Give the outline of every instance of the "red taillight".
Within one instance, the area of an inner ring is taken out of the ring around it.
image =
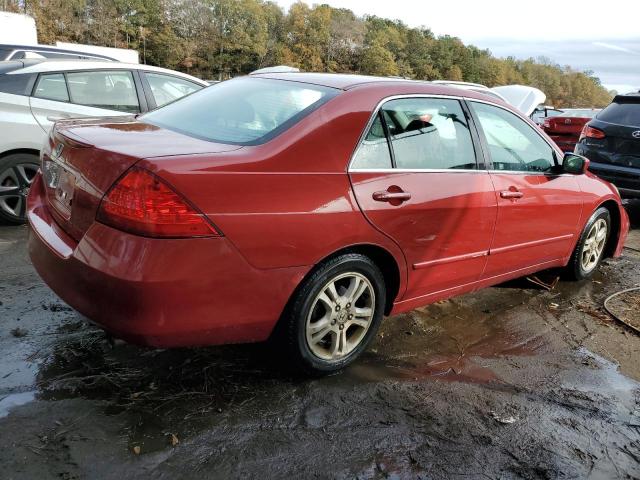
[[[219,234],[203,214],[199,212],[163,181],[149,171],[138,168],[133,168],[127,173],[107,192],[100,205],[97,216],[97,220],[103,223],[125,231],[145,236],[178,238],[214,236]]]
[[[585,138],[602,139],[606,137],[605,133],[597,128],[591,127],[589,125],[585,125],[582,130],[580,136],[579,141]]]

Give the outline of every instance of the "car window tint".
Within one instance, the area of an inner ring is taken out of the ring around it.
[[[603,121],[623,125],[636,127],[640,126],[640,103],[621,103],[613,102],[596,115],[596,118]]]
[[[383,108],[388,127],[397,168],[414,169],[477,169],[475,153],[468,123],[461,106],[458,100],[430,98],[395,99],[386,103]]]
[[[339,93],[337,89],[298,82],[251,77],[241,77],[216,84],[157,109],[139,118],[141,121],[188,135],[210,141],[228,144],[243,145],[255,145],[266,142],[299,121],[311,112]]]
[[[13,49],[5,48],[0,48],[0,61],[8,60],[10,55],[13,51]]]
[[[40,98],[58,101],[68,102],[69,98],[64,75],[60,73],[52,74],[41,75],[39,79],[33,96]]]
[[[356,152],[351,168],[358,169],[391,168],[392,164],[390,152],[387,140],[381,120],[380,112],[376,117],[367,134]]]
[[[481,126],[487,141],[494,170],[520,171],[527,172],[546,172],[554,165],[554,155],[552,147],[527,123],[515,115],[501,108],[477,102],[470,102],[473,109],[478,117]]]
[[[148,72],[144,72],[151,88],[153,96],[157,106],[159,107],[178,99],[203,88],[202,86],[193,82],[168,75]]]
[[[76,104],[105,109],[136,113],[140,111],[136,89],[131,71],[84,71],[82,72],[71,72],[67,74],[71,102]]]
[[[33,74],[8,74],[0,75],[0,92],[18,95],[29,95],[33,86],[31,81]]]

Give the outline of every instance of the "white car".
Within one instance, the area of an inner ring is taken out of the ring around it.
[[[135,114],[151,110],[208,86],[206,82],[194,77],[170,70],[138,64],[128,64],[108,61],[62,60],[36,60],[0,61],[0,220],[11,223],[24,223],[27,193],[31,182],[39,166],[39,152],[53,123],[57,120],[81,117],[98,117]]]

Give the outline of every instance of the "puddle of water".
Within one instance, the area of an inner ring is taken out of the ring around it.
[[[10,410],[16,407],[32,402],[35,398],[36,393],[37,392],[33,391],[11,394],[10,394],[0,399],[0,418],[3,418],[9,415]]]
[[[533,335],[524,332],[533,330],[529,324],[537,322],[542,328],[541,316],[533,311],[515,315],[503,310],[504,305],[483,305],[481,300],[478,304],[468,305],[449,300],[387,320],[391,325],[384,327],[374,355],[369,355],[345,372],[349,376],[367,381],[379,380],[383,378],[411,379],[432,378],[473,383],[499,382],[500,378],[494,371],[482,364],[482,360],[512,356],[533,356],[546,345],[541,328]],[[508,291],[503,297],[508,307],[513,295]],[[491,312],[502,311],[497,315]],[[521,297],[516,304],[522,303]]]

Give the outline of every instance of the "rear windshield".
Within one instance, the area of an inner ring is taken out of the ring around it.
[[[213,85],[140,117],[143,122],[209,141],[228,144],[243,145],[254,145],[266,142],[301,120],[305,116],[339,93],[336,89],[296,82],[250,77],[243,77]]]
[[[606,122],[629,126],[640,126],[640,103],[618,103],[614,102],[610,104],[598,114],[596,118]]]
[[[563,112],[559,117],[585,118],[593,118],[597,114],[599,110],[593,109],[578,109],[574,110],[567,110]]]

